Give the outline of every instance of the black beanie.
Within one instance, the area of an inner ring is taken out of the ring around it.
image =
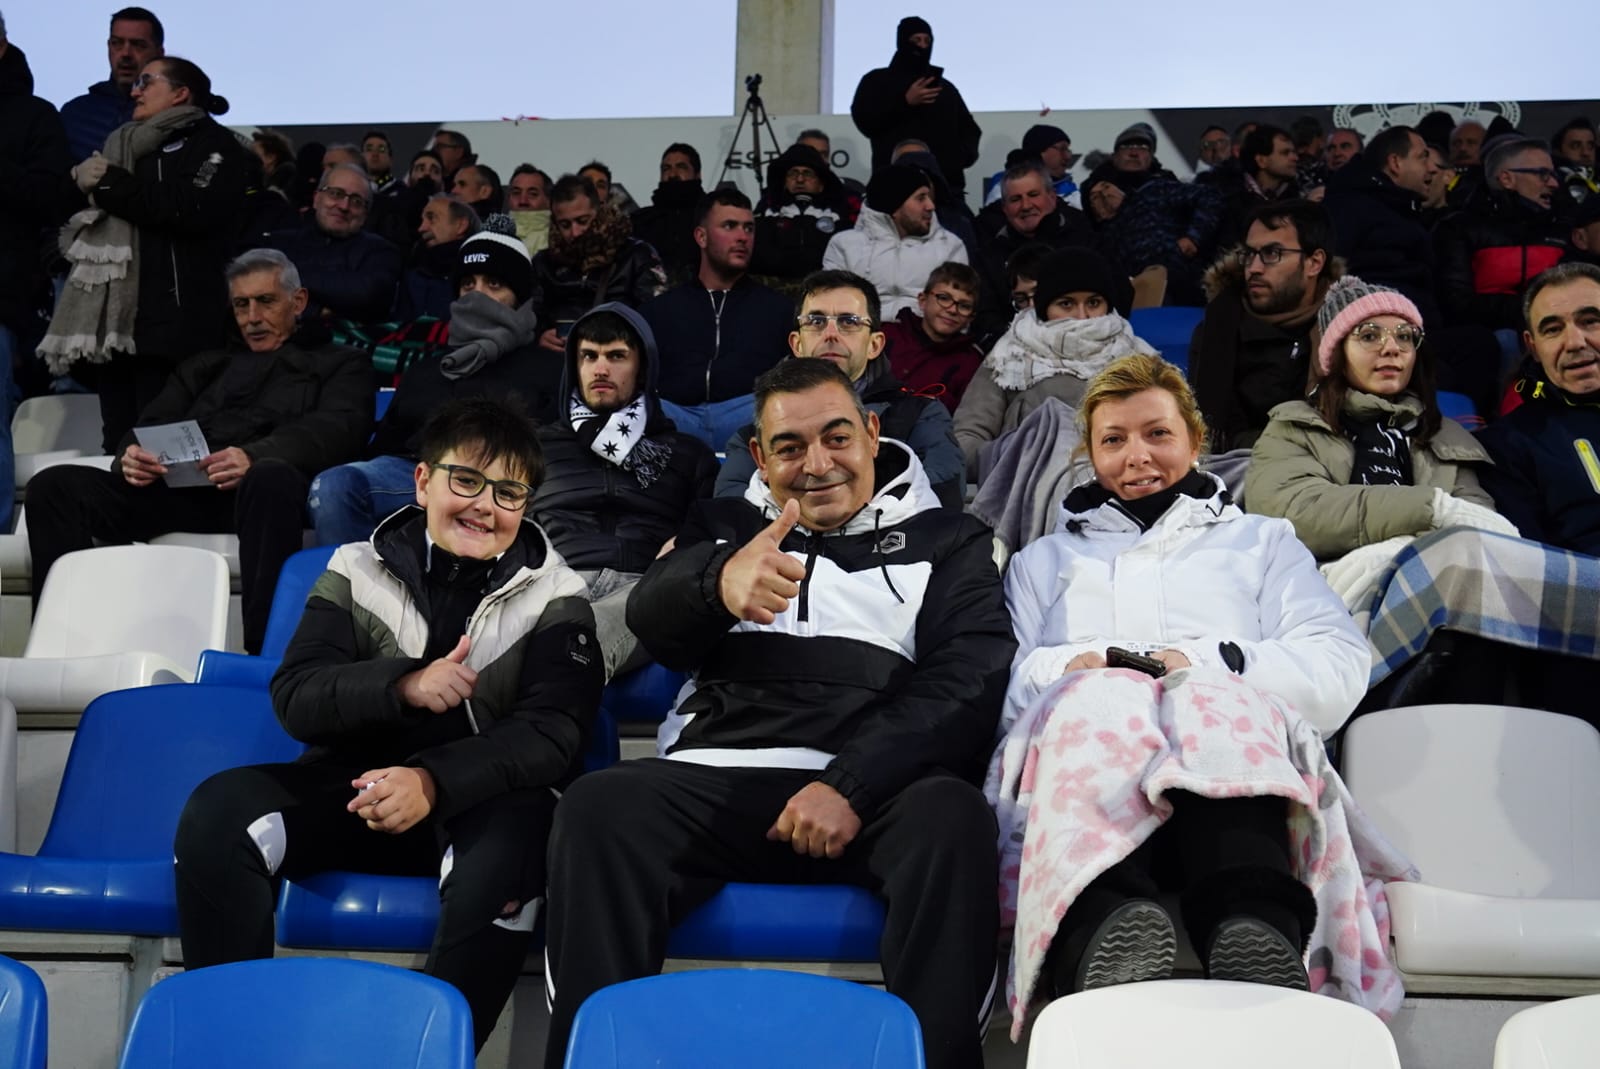
[[[892,164],[874,172],[867,186],[865,202],[867,207],[886,214],[891,214],[898,210],[919,188],[926,187],[932,188],[933,183],[928,174],[919,168],[903,164]]]
[[[1064,294],[1079,291],[1095,292],[1103,296],[1118,314],[1126,317],[1130,313],[1133,294],[1132,282],[1095,250],[1086,247],[1070,246],[1052,253],[1039,264],[1033,301],[1036,314],[1041,321],[1045,320],[1050,304]]]
[[[901,19],[897,26],[896,37],[896,44],[897,50],[904,50],[910,47],[910,37],[916,34],[925,33],[932,37],[931,25],[921,17],[915,16],[909,16]]]
[[[459,259],[451,280],[452,285],[458,292],[463,276],[479,274],[489,275],[513,290],[518,308],[532,296],[534,278],[530,258],[522,241],[515,237],[485,230],[472,235],[462,243]]]

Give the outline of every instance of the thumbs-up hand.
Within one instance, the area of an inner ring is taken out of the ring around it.
[[[472,697],[477,677],[476,671],[464,664],[470,649],[470,638],[464,634],[451,651],[422,669],[403,675],[396,684],[402,701],[414,707],[427,709],[437,714],[446,712]]]
[[[789,600],[798,595],[800,582],[805,578],[805,566],[779,549],[783,540],[799,521],[800,511],[798,501],[790,499],[777,519],[728,559],[719,578],[719,596],[729,612],[742,619],[761,624],[770,624],[789,607]]]

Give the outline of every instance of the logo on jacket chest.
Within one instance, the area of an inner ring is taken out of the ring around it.
[[[889,555],[905,548],[906,544],[906,537],[903,531],[892,531],[881,538],[878,544],[878,551],[884,555]]]

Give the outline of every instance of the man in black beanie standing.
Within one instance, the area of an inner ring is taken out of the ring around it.
[[[977,161],[981,131],[955,85],[943,77],[943,68],[930,63],[933,36],[930,24],[917,16],[903,18],[897,27],[896,52],[888,67],[871,70],[859,82],[851,107],[852,119],[872,144],[872,169],[874,174],[890,163],[894,145],[910,138],[928,144],[952,190],[965,191],[964,170]]]

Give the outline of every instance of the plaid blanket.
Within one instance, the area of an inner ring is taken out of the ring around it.
[[[1397,554],[1392,564],[1379,575],[1373,599],[1353,614],[1367,635],[1374,654],[1370,685],[1378,684],[1422,650],[1434,632],[1444,627],[1528,649],[1593,658],[1600,657],[1600,559],[1562,550],[1533,541],[1454,526],[1421,536]]]

